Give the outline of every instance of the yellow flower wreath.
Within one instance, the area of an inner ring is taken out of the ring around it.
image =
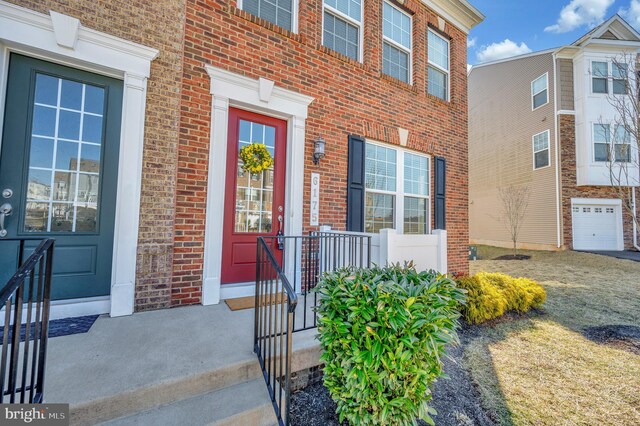
[[[243,162],[242,169],[252,174],[258,174],[265,170],[266,170],[273,166],[274,162],[273,158],[265,145],[261,143],[255,142],[242,148],[239,153],[239,157]]]

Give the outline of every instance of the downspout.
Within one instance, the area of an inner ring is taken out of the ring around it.
[[[557,61],[556,54],[555,51],[552,55],[553,63],[554,96],[554,118],[555,148],[555,164],[556,168],[555,175],[556,203],[556,209],[557,215],[556,219],[557,231],[557,247],[558,249],[562,247],[561,234],[561,213],[560,190],[560,180],[559,175],[560,171],[559,154],[559,142],[560,144],[559,135],[558,93],[557,74]]]
[[[635,217],[633,221],[633,244],[635,249],[639,251],[640,251],[640,247],[638,243],[638,238],[637,219],[637,215],[636,194],[636,187],[633,187],[632,199],[634,215]]]

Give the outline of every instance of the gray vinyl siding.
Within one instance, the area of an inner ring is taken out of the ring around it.
[[[574,104],[574,90],[573,67],[573,61],[569,59],[557,59],[557,65],[556,69],[558,74],[559,91],[560,99],[560,110],[568,110],[573,111],[575,107]]]
[[[557,214],[555,181],[555,130],[553,57],[551,53],[541,54],[476,68],[471,71],[469,78],[469,162],[470,236],[472,240],[510,242],[510,235],[499,216],[500,206],[499,188],[511,185],[528,185],[531,189],[531,197],[520,239],[522,243],[554,247],[557,241]],[[549,130],[549,155],[550,167],[534,170],[532,139],[533,135]],[[532,112],[531,82],[548,72],[548,103]]]

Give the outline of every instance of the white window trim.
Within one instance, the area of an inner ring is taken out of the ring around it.
[[[354,19],[340,11],[326,4],[325,0],[323,0],[322,18],[321,27],[321,31],[322,35],[321,40],[322,45],[326,47],[324,43],[324,26],[325,22],[324,16],[326,11],[338,18],[346,21],[357,27],[359,31],[358,38],[358,56],[357,61],[363,63],[363,47],[364,19],[364,1],[366,0],[361,0],[361,22]]]
[[[532,136],[533,163],[533,170],[541,170],[546,168],[551,167],[551,147],[550,130],[546,130]],[[541,167],[536,167],[535,158],[535,154],[545,151],[548,151],[548,165]],[[546,133],[547,135],[547,141],[548,143],[547,148],[541,150],[535,151],[535,138]]]
[[[628,93],[624,94],[613,93],[613,82],[617,80],[626,80],[628,90],[632,90],[634,86],[635,70],[633,64],[627,64],[627,79],[613,78],[613,62],[608,59],[591,59],[589,62],[589,71],[588,69],[590,87],[589,92],[591,95],[598,96],[628,96]],[[595,77],[593,74],[593,62],[607,63],[607,77]],[[607,83],[607,90],[605,93],[593,92],[593,78],[606,79]]]
[[[444,99],[445,102],[450,102],[451,86],[450,70],[451,68],[451,51],[450,40],[439,34],[433,30],[429,28],[427,38],[427,57],[428,55],[428,40],[429,34],[433,34],[446,42],[447,44],[448,56],[447,54],[448,62],[448,70],[446,70],[431,61],[431,58],[428,57],[428,66],[432,66],[442,72],[446,74],[447,80],[447,99]],[[427,85],[427,93],[429,93],[428,84]],[[427,73],[427,79],[428,77],[428,71]],[[435,94],[431,96],[436,96]]]
[[[291,32],[298,33],[299,26],[299,0],[292,0],[292,15]],[[243,5],[243,0],[238,0],[237,6],[239,9],[244,10]],[[273,24],[281,28],[284,28],[275,24]],[[264,19],[263,17],[259,19]]]
[[[534,79],[531,83],[531,92],[532,112],[550,103],[549,82],[549,73],[547,72]],[[545,89],[547,92],[547,98],[546,102],[535,108],[534,100],[535,96],[543,92]],[[537,92],[534,92],[534,83],[544,77],[546,80],[546,88]]]
[[[366,144],[378,146],[387,149],[392,149],[396,151],[396,191],[379,190],[367,188],[365,183],[365,197],[367,192],[394,196],[394,229],[400,234],[404,234],[404,198],[409,197],[426,199],[427,211],[425,235],[430,235],[432,232],[432,209],[431,205],[432,197],[432,163],[430,155],[419,152],[369,139],[366,139]],[[427,159],[428,175],[429,182],[427,187],[428,191],[428,195],[424,196],[415,194],[405,193],[404,188],[404,169],[405,155],[406,153]]]
[[[409,49],[401,44],[384,35],[384,29],[383,32],[383,45],[385,41],[386,42],[396,48],[408,54],[408,84],[413,85],[413,20],[413,16],[405,11],[404,11],[389,1],[386,0],[383,2],[394,8],[403,14],[409,17],[410,21],[410,43],[411,47]],[[384,53],[382,53],[383,58],[384,57]],[[384,46],[382,51],[384,52]]]

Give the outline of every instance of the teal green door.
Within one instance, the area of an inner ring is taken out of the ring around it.
[[[109,295],[111,277],[119,146],[121,130],[122,82],[111,78],[11,53],[6,91],[5,111],[0,149],[0,205],[11,206],[11,214],[4,217],[5,232],[0,231],[0,251],[0,287],[17,268],[18,243],[9,240],[23,238],[55,238],[52,296],[56,300]],[[26,243],[25,258],[38,242],[31,240]]]

